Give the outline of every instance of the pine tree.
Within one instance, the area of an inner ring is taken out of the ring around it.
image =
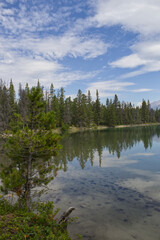
[[[98,90],[96,90],[96,101],[94,105],[94,120],[97,126],[100,124],[101,118],[101,106],[99,96]]]
[[[69,97],[65,100],[64,115],[64,123],[70,125],[71,125],[71,121],[72,119],[71,120],[72,115],[71,110],[72,112],[71,108],[72,110],[72,102],[70,97]]]
[[[42,97],[42,90],[39,85],[36,87],[32,87],[28,94],[28,99],[29,103],[28,108],[27,125],[19,114],[18,118],[24,128],[18,130],[15,132],[11,131],[9,135],[5,150],[7,155],[11,161],[10,165],[3,168],[1,175],[2,183],[1,190],[5,192],[10,191],[15,192],[19,198],[19,202],[25,206],[29,211],[31,207],[31,199],[32,197],[31,190],[36,187],[48,184],[53,178],[53,176],[48,174],[52,172],[53,166],[45,163],[55,155],[60,148],[60,146],[58,143],[59,139],[58,135],[53,134],[52,129],[55,127],[54,114],[53,112],[45,113],[45,102]]]
[[[60,91],[59,103],[60,115],[60,125],[61,123],[61,126],[64,121],[64,113],[65,103],[64,88],[61,88]]]
[[[82,127],[83,125],[83,117],[82,102],[82,92],[79,88],[77,95],[77,119],[78,117],[77,121],[79,122],[77,122],[79,127]]]
[[[142,102],[141,113],[142,122],[145,123],[147,123],[149,120],[149,114],[147,105],[145,100],[143,98]]]
[[[52,109],[52,101],[55,94],[55,92],[53,82],[50,87],[49,96],[49,111],[53,110]]]
[[[14,86],[12,80],[13,79],[11,79],[8,91],[9,96],[8,94],[9,102],[9,109],[10,107],[9,112],[9,123],[11,123],[11,125],[14,118],[14,115],[17,111],[17,104],[15,100],[15,93]]]
[[[78,103],[76,102],[78,102],[77,98],[75,98],[73,99],[72,108],[72,112],[71,110],[72,114],[72,123],[74,126],[78,126],[78,115],[79,117],[78,108]]]
[[[26,89],[28,88],[24,89],[23,89],[21,84],[19,84],[19,95],[18,108],[18,112],[26,123],[27,120],[28,110],[27,106],[28,108],[28,99],[27,95],[29,90]]]
[[[93,110],[92,99],[90,91],[88,91],[87,102],[87,117],[88,115],[87,125],[90,127],[93,122]]]
[[[112,127],[114,127],[116,124],[116,111],[115,106],[112,102],[112,104],[110,104],[108,111],[108,125]]]
[[[0,93],[0,127],[1,131],[3,131],[7,129],[8,129],[11,118],[11,114],[10,111],[11,111],[9,99],[9,92],[6,86],[1,82]]]

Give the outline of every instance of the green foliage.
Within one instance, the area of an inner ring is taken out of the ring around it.
[[[18,194],[18,193],[20,190],[23,184],[24,185],[26,180],[22,179],[21,172],[15,168],[11,168],[10,171],[7,167],[6,169],[2,171],[0,175],[2,183],[4,184],[0,186],[0,190],[4,193],[7,194],[9,190],[10,191],[15,192]]]
[[[67,124],[62,123],[61,130],[62,135],[67,134],[69,129],[69,125]]]
[[[53,164],[49,164],[51,157],[55,156],[61,147],[58,143],[60,139],[59,135],[53,133],[52,129],[55,127],[54,112],[52,111],[45,113],[44,111],[46,102],[43,99],[42,90],[39,85],[37,87],[33,87],[27,91],[28,101],[28,114],[24,120],[21,115],[15,113],[14,129],[8,133],[8,138],[4,148],[6,154],[10,160],[10,165],[3,167],[3,171],[1,171],[1,175],[2,183],[1,191],[6,193],[9,191],[15,192],[19,198],[19,201],[21,205],[27,206],[28,210],[30,210],[31,198],[31,190],[38,186],[46,186],[54,177],[52,172],[53,168]]]
[[[32,129],[42,127],[44,119],[45,114],[51,113],[50,120],[54,118],[54,122],[46,123],[49,129],[56,127],[65,127],[61,125],[69,124],[69,126],[86,127],[91,127],[93,124],[111,126],[127,124],[137,124],[155,122],[160,122],[160,110],[155,110],[151,109],[149,101],[142,100],[142,107],[135,107],[130,103],[124,102],[120,102],[116,94],[112,100],[107,98],[106,105],[102,104],[100,101],[98,90],[96,90],[96,100],[92,101],[90,90],[87,95],[83,94],[81,90],[78,90],[77,96],[71,101],[71,97],[65,98],[65,90],[62,88],[56,92],[52,83],[49,91],[44,91],[39,82],[38,82],[37,86],[30,89],[27,83],[24,90],[20,84],[19,89],[19,100],[15,99],[14,85],[11,80],[9,87],[7,88],[4,83],[0,80],[0,130],[11,129],[16,131],[19,128],[23,127],[18,125],[16,114],[19,114],[25,123],[25,125]],[[49,119],[48,115],[47,119]]]
[[[0,198],[0,240],[4,240],[8,239],[17,240],[29,239],[40,240],[71,240],[68,234],[64,229],[58,222],[56,216],[59,210],[58,209],[54,210],[54,206],[52,202],[35,204],[35,205],[32,211],[28,212],[24,209],[19,209],[17,205],[12,205],[2,198]]]
[[[27,126],[25,128],[14,133],[9,137],[6,145],[5,146],[6,153],[11,161],[10,166],[4,167],[1,173],[1,177],[3,185],[0,189],[5,193],[9,191],[15,192],[18,195],[19,199],[27,200],[27,193],[29,190],[27,187],[28,178],[30,178],[30,183],[29,188],[31,189],[35,187],[43,185],[47,185],[53,178],[52,172],[53,168],[53,164],[48,164],[51,157],[56,155],[58,150],[62,147],[58,143],[59,139],[60,139],[59,135],[54,134],[50,131],[38,130],[40,131],[30,130]],[[30,177],[28,171],[29,163],[30,167]],[[29,162],[29,159],[31,159],[30,164]]]
[[[96,100],[94,104],[94,120],[97,126],[98,125],[99,125],[101,121],[101,104],[100,103],[98,90],[96,90]]]

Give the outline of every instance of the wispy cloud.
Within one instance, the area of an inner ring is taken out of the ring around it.
[[[154,90],[152,89],[143,88],[141,89],[137,89],[129,90],[130,92],[139,93],[146,92],[150,92]]]
[[[50,59],[61,59],[68,56],[71,57],[75,58],[77,57],[81,57],[85,59],[91,58],[95,58],[107,52],[109,46],[110,45],[105,43],[101,40],[97,38],[90,39],[90,38],[71,35],[66,34],[61,36],[57,37],[56,36],[44,38],[24,38],[20,39],[10,38],[8,39],[4,38],[0,38],[0,51],[11,52],[17,52],[15,53],[21,55],[25,56],[30,54],[32,56],[39,56]]]
[[[121,59],[115,61],[110,63],[110,64],[112,67],[127,68],[134,68],[139,66],[144,65],[148,62],[146,61],[148,60],[142,59],[136,54],[130,54],[132,55],[122,57]]]
[[[55,61],[49,61],[42,58],[38,58],[34,59],[29,57],[17,57],[9,62],[10,57],[3,62],[1,60],[0,69],[0,78],[7,82],[9,82],[11,78],[12,78],[15,85],[16,89],[18,89],[18,84],[21,82],[23,86],[27,81],[31,87],[32,86],[36,84],[38,79],[40,80],[41,84],[45,86],[47,88],[49,87],[51,83],[53,83],[55,88],[57,89],[58,88],[67,86],[72,83],[76,81],[93,78],[97,75],[97,72],[89,72],[75,71],[68,69],[64,68],[63,65],[60,64]]]
[[[13,34],[17,36],[20,35],[36,33],[36,34],[43,33],[43,29],[45,32],[50,31],[56,31],[63,27],[65,27],[71,20],[70,16],[72,12],[70,8],[66,8],[62,6],[61,8],[56,8],[56,6],[53,1],[48,0],[46,5],[46,1],[30,1],[30,3],[27,3],[27,1],[18,1],[8,0],[2,5],[0,9],[1,13],[0,17],[1,25],[5,31],[7,34],[7,32],[13,35]],[[8,7],[10,10],[10,15],[6,10]],[[15,2],[16,6],[13,4]],[[12,4],[13,5],[8,5],[8,4]]]
[[[39,78],[42,83],[48,87],[51,82],[54,82],[55,88],[67,86],[73,82],[79,80],[89,79],[98,73],[92,72],[85,72],[68,69],[62,61],[65,57],[73,58],[92,59],[104,54],[107,52],[109,45],[102,40],[97,36],[81,36],[80,34],[69,32],[67,27],[72,21],[72,12],[73,10],[80,14],[85,4],[80,4],[68,6],[63,5],[59,7],[51,1],[41,1],[37,3],[33,1],[29,9],[26,1],[20,1],[8,0],[1,4],[0,5],[0,20],[1,24],[0,31],[1,35],[0,42],[0,77],[8,82],[11,78],[18,84],[20,82],[24,83],[29,82],[32,86]],[[61,27],[64,30],[61,32]]]
[[[159,42],[160,30],[160,17],[159,13],[160,9],[160,2],[156,0],[135,0],[133,1],[123,0],[67,1],[38,0],[32,1],[20,0],[5,0],[0,2],[0,20],[1,24],[0,29],[0,77],[7,81],[12,78],[17,82],[26,82],[30,81],[31,85],[39,78],[42,83],[48,87],[51,82],[54,82],[55,88],[64,87],[76,81],[81,80],[92,81],[90,80],[99,74],[94,70],[94,63],[100,72],[102,68],[98,57],[103,56],[103,65],[106,64],[104,71],[114,71],[109,75],[116,79],[120,79],[120,81],[113,80],[89,83],[87,90],[90,89],[93,95],[95,95],[95,90],[98,89],[101,97],[112,96],[117,92],[127,92],[142,93],[152,91],[152,88],[145,88],[131,89],[135,83],[121,80],[150,72],[160,71],[160,46]],[[113,26],[119,26],[123,33],[129,31],[135,33],[134,44],[127,44],[130,54],[124,54],[129,51],[124,51],[123,57],[119,57],[118,51],[115,58],[115,53],[110,62],[109,58],[112,54],[112,47],[116,47],[113,39],[108,44],[108,29]],[[114,73],[115,68],[125,69],[125,74],[116,76]],[[84,71],[78,70],[81,63],[84,67]],[[103,75],[101,79],[105,79]]]
[[[127,89],[127,87],[132,86],[135,84],[131,82],[122,82],[114,80],[111,80],[109,81],[98,82],[90,83],[86,91],[90,90],[90,91],[92,95],[92,96],[96,96],[96,90],[100,91],[99,92],[99,95],[102,97],[109,97],[114,96],[116,92],[126,91]]]
[[[148,157],[157,155],[155,153],[151,153],[147,152],[149,153],[138,153],[131,155],[134,156],[147,156],[145,157],[149,156]]]

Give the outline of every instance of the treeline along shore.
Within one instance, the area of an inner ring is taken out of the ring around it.
[[[54,111],[55,124],[56,128],[60,128],[64,130],[70,127],[70,132],[78,131],[77,129],[96,128],[100,129],[104,127],[110,127],[121,126],[131,125],[129,126],[151,123],[160,123],[160,110],[158,109],[155,110],[151,108],[149,100],[145,101],[143,98],[141,106],[135,106],[130,102],[120,102],[116,94],[112,100],[107,98],[105,104],[100,103],[100,98],[98,90],[96,90],[96,98],[94,101],[89,90],[87,94],[82,93],[79,89],[77,95],[73,100],[71,97],[65,97],[65,92],[64,88],[55,91],[53,83],[48,91],[38,82],[36,87],[40,87],[43,94],[42,101],[46,101],[45,113],[52,111]],[[25,120],[28,114],[28,93],[30,88],[28,84],[23,88],[21,84],[19,84],[18,97],[16,97],[15,88],[12,79],[8,87],[1,79],[0,86],[0,132],[10,128],[15,117],[15,114],[19,114]]]

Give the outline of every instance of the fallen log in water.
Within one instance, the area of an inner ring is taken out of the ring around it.
[[[70,207],[69,209],[68,207],[68,210],[62,214],[62,215],[59,220],[59,224],[64,223],[66,223],[68,220],[69,215],[71,214],[74,209],[75,211],[75,208],[74,207]]]

